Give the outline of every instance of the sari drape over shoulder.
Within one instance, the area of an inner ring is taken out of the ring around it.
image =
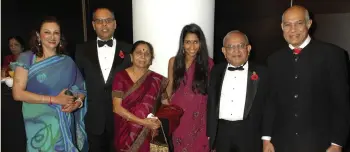
[[[34,104],[23,102],[22,111],[25,125],[27,140],[27,152],[35,152],[50,152],[54,151],[59,152],[70,152],[87,151],[88,147],[87,142],[87,137],[83,120],[87,110],[85,97],[84,106],[71,113],[66,113],[61,111],[61,105],[53,104]],[[11,63],[11,68],[14,69],[18,67],[21,67],[28,70],[27,91],[42,95],[57,96],[63,89],[67,88],[75,94],[78,93],[86,94],[85,84],[82,76],[73,60],[69,57],[65,55],[57,55],[35,63],[36,57],[31,50],[27,52],[21,53],[16,62]]]
[[[164,91],[165,94],[165,88],[168,82],[166,78],[152,71],[149,71],[136,82],[134,83],[129,76],[127,72],[124,70],[115,75],[112,90],[112,94],[113,98],[121,98],[123,107],[136,116],[142,119],[146,118],[149,113],[152,113],[155,107],[156,103],[161,96]],[[130,122],[116,114],[114,114],[115,126],[114,144],[117,152],[127,151],[130,152],[150,152],[150,147],[149,130],[140,125]]]

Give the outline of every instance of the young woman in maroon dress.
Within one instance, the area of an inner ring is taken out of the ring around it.
[[[209,152],[208,138],[206,136],[206,112],[207,92],[209,73],[213,65],[213,61],[208,55],[208,51],[204,34],[200,27],[195,24],[189,24],[184,27],[181,32],[179,48],[177,55],[169,60],[169,66],[168,70],[169,84],[167,88],[167,92],[170,99],[170,104],[174,104],[179,106],[185,111],[180,121],[180,124],[176,130],[172,134],[173,138],[174,152]]]

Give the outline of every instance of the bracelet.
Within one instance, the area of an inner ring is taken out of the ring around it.
[[[76,102],[80,102],[80,106],[77,108],[81,108],[83,105],[82,99],[79,97],[76,101]]]

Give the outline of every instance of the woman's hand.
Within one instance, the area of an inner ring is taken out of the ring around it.
[[[62,106],[62,112],[66,112],[69,113],[75,111],[77,109],[82,107],[83,105],[82,106],[83,102],[82,99],[86,98],[85,97],[84,95],[80,94],[76,95],[75,94],[75,99],[76,99],[73,103],[67,104]]]
[[[63,89],[57,96],[53,97],[51,102],[55,104],[63,105],[72,104],[74,99],[74,96],[65,95],[65,91],[68,89]]]
[[[80,107],[81,103],[82,102],[72,102],[74,103],[67,104],[62,106],[62,112],[65,112],[70,113],[74,111]]]
[[[143,123],[142,125],[146,127],[147,128],[148,128],[152,130],[157,130],[160,126],[160,121],[158,119],[152,118],[145,118],[144,120],[143,118]]]

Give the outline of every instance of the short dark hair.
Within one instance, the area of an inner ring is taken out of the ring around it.
[[[59,22],[55,17],[51,16],[46,16],[48,17],[44,17],[44,18],[40,23],[39,28],[35,31],[39,33],[44,23],[55,23],[60,27],[61,27]],[[37,55],[35,56],[42,57],[43,55],[43,49],[40,43],[39,39],[36,35],[36,33],[32,33],[37,37],[35,45],[32,49],[32,52]],[[61,31],[60,43],[57,48],[56,53],[57,55],[66,54],[65,49],[66,43],[64,37],[63,39],[62,28]]]
[[[8,38],[8,41],[12,40],[10,39],[14,39],[22,46],[20,47],[24,49],[25,47],[25,41],[19,36],[12,36]]]
[[[108,10],[112,15],[113,18],[115,19],[114,11],[111,11],[113,10],[107,7],[99,7],[95,9],[94,10],[92,14],[92,20],[95,20],[95,14],[97,10],[104,9]]]

